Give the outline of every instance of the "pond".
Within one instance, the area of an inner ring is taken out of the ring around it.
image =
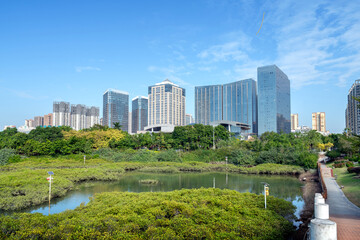
[[[295,215],[298,217],[304,205],[301,188],[302,184],[297,178],[288,176],[251,175],[219,173],[190,173],[168,174],[140,173],[128,173],[123,175],[119,181],[105,182],[88,182],[77,185],[76,189],[72,190],[66,196],[59,198],[51,199],[50,214],[59,213],[68,209],[74,209],[82,203],[88,203],[90,197],[96,193],[117,191],[130,192],[159,192],[183,189],[201,188],[202,187],[207,188],[214,187],[222,189],[228,189],[235,190],[239,192],[249,192],[259,194],[263,194],[264,188],[263,181],[269,184],[269,191],[270,195],[292,202],[297,209]],[[37,212],[45,215],[49,215],[49,204],[45,204],[20,211],[33,213]],[[139,182],[139,180],[151,179],[158,180],[158,184],[144,184]]]

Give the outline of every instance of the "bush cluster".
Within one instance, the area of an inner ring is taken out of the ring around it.
[[[270,196],[268,198],[268,209],[263,208],[263,197],[255,194],[241,193],[231,190],[209,189],[196,189],[178,191],[151,193],[137,193],[117,192],[97,194],[86,206],[81,206],[76,209],[48,216],[40,214],[30,214],[26,213],[0,217],[0,239],[10,238],[19,239],[42,239],[46,238],[57,239],[161,239],[285,239],[292,231],[292,225],[286,218],[293,218],[294,207],[290,202]]]
[[[347,170],[349,173],[355,173],[359,175],[360,173],[360,167],[348,167]]]
[[[346,163],[345,162],[341,162],[339,163],[335,163],[332,165],[336,168],[341,168],[345,167]]]
[[[16,154],[16,151],[12,149],[4,148],[5,149],[0,149],[0,166],[3,165],[10,163],[18,162],[22,159],[21,158],[20,156]]]

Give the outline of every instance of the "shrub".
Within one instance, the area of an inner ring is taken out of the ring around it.
[[[345,166],[345,163],[341,162],[342,163],[336,163],[332,165],[336,168],[341,168]]]
[[[294,207],[290,202],[270,196],[268,198],[268,209],[263,209],[263,196],[247,193],[239,193],[233,190],[207,189],[200,189],[183,190],[167,192],[138,193],[116,192],[98,194],[85,206],[81,206],[74,210],[65,211],[61,213],[48,216],[37,214],[22,213],[13,215],[0,216],[0,239],[46,239],[97,239],[101,238],[112,239],[287,239],[293,228],[292,223],[284,218],[293,219]]]
[[[360,167],[348,167],[347,169],[349,173],[353,173],[360,174]]]
[[[5,148],[0,150],[0,165],[4,165],[9,163],[10,162],[16,162],[16,159],[19,159],[20,157],[21,156],[17,155],[15,150],[13,149],[12,149]]]
[[[313,168],[313,169],[317,167],[317,162],[318,158],[316,154],[311,153],[307,152],[303,152],[298,155],[298,157],[297,164],[304,167],[305,168]]]
[[[354,167],[354,166],[353,162],[348,161],[347,163],[346,161],[346,167]]]
[[[331,159],[336,159],[334,158],[340,157],[340,152],[336,150],[334,150],[327,152],[326,155],[328,157]]]
[[[160,151],[160,153],[158,153],[156,157],[159,162],[181,162],[181,160],[178,153],[175,150],[171,149],[170,150]]]
[[[235,149],[237,150],[232,151],[231,155],[229,157],[229,163],[232,163],[236,165],[254,165],[255,163],[255,159],[254,155],[251,151],[245,150]]]
[[[131,156],[130,161],[139,162],[156,162],[157,160],[157,159],[154,152],[153,151],[145,150],[137,150],[135,154]]]

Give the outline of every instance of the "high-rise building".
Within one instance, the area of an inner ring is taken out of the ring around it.
[[[123,91],[112,89],[108,89],[103,95],[103,125],[105,126],[114,127],[114,123],[118,122],[121,126],[121,129],[128,132],[129,108],[129,94]]]
[[[191,114],[186,114],[185,116],[186,120],[185,118],[186,125],[189,125],[194,123],[194,120]]]
[[[313,112],[312,115],[312,129],[321,132],[326,132],[326,127],[325,112]]]
[[[42,126],[40,127],[44,126],[44,117],[42,116],[35,116],[34,119],[34,125],[35,127]]]
[[[71,120],[70,107],[70,103],[68,102],[54,102],[53,105],[53,126],[70,126]]]
[[[195,119],[196,123],[207,125],[214,122],[223,121],[239,122],[242,123],[247,124],[251,127],[245,132],[252,133],[257,133],[257,99],[256,82],[252,79],[244,79],[246,80],[237,81],[232,83],[221,85],[203,86],[195,87]]]
[[[52,126],[53,124],[53,115],[54,114],[50,113],[46,115],[44,115],[44,126]]]
[[[148,87],[148,126],[163,125],[169,125],[180,126],[185,125],[185,89],[178,86],[167,79],[162,82]]]
[[[223,120],[223,85],[213,85],[209,86],[201,86],[195,87],[195,122],[201,124],[205,125],[209,125],[211,121],[212,122],[220,120]]]
[[[78,105],[72,104],[71,107],[71,128],[75,129],[73,130],[78,130],[85,129],[86,127],[86,106],[81,104],[76,104]]]
[[[291,131],[295,131],[298,127],[299,128],[298,114],[291,114]]]
[[[85,128],[90,128],[94,126],[95,124],[99,124],[100,123],[99,116],[99,108],[94,106],[90,106],[92,107],[87,108],[89,107],[86,108],[86,123]]]
[[[31,128],[35,127],[35,124],[33,119],[27,119],[29,120],[25,120],[25,126],[29,128]]]
[[[360,96],[360,79],[359,79],[355,81],[355,82],[351,87],[348,94],[347,99],[347,105],[345,113],[346,124],[346,128],[353,134],[358,135],[360,135],[360,113],[359,102],[354,99],[355,98],[359,98]]]
[[[290,133],[291,129],[291,121],[290,116],[291,112],[290,99],[290,82],[286,74],[281,71],[276,65],[271,65],[257,68],[258,82],[258,135],[271,131],[279,133],[281,132]]]
[[[143,96],[138,96],[132,99],[132,133],[136,133],[139,131],[144,131],[145,126],[147,126],[148,120],[148,98]]]

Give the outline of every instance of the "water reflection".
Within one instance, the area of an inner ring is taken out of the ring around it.
[[[297,207],[296,214],[298,217],[304,205],[302,197],[301,187],[302,185],[297,179],[292,177],[276,176],[242,175],[238,174],[216,173],[192,173],[170,174],[134,173],[127,173],[119,181],[113,182],[89,182],[81,184],[74,190],[70,192],[64,197],[51,200],[51,214],[59,213],[68,209],[74,209],[82,203],[89,203],[89,198],[96,193],[117,191],[128,192],[160,192],[176,190],[184,188],[186,189],[206,187],[204,188],[211,188],[215,185],[216,188],[225,189],[231,189],[240,192],[249,192],[259,194],[263,194],[263,184],[260,182],[266,182],[270,184],[270,195],[284,199],[293,203]],[[49,208],[48,204],[43,205],[24,210],[22,211],[34,213],[38,212],[48,216]],[[144,179],[155,179],[160,182],[155,185],[140,184],[139,181]]]

